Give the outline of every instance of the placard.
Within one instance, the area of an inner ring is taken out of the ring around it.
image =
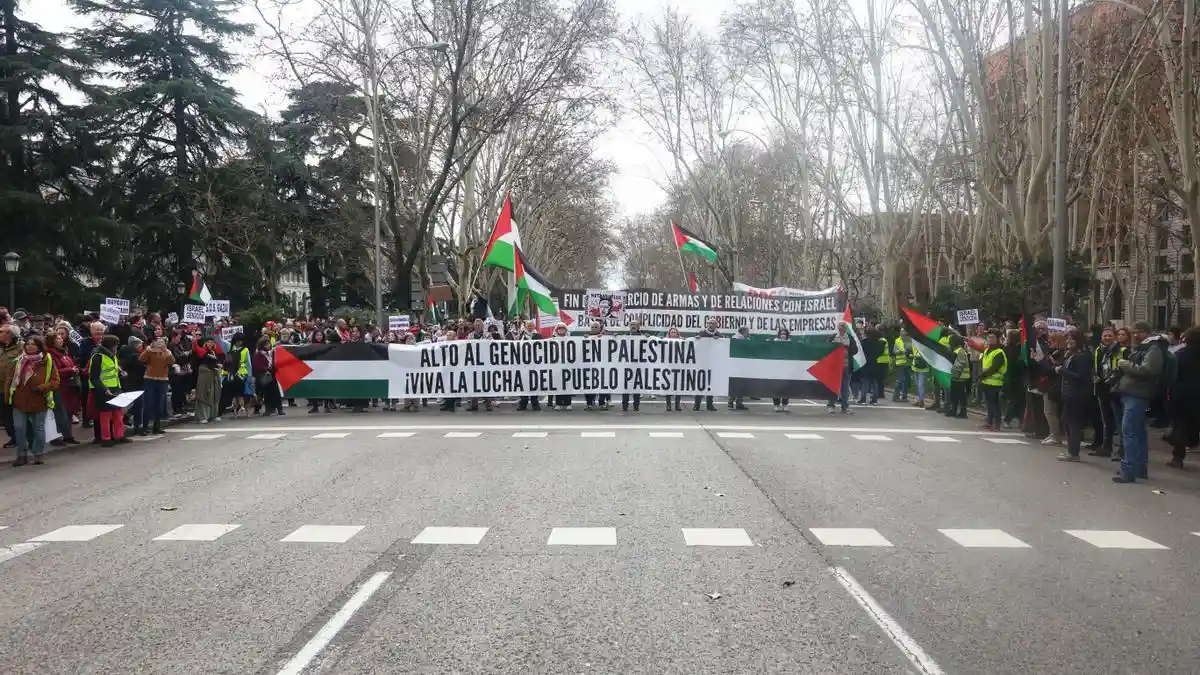
[[[121,315],[121,307],[112,305],[106,304],[101,306],[99,314],[101,321],[109,325],[115,325],[119,322]]]
[[[116,307],[119,309],[120,315],[129,315],[130,313],[131,304],[129,300],[118,298],[106,298],[104,304],[110,306]]]
[[[406,331],[409,327],[409,317],[406,315],[399,315],[395,316],[389,316],[389,330],[394,331]]]
[[[205,309],[205,305],[197,305],[187,304],[183,306],[183,322],[189,324],[203,324],[206,318]]]
[[[243,326],[238,325],[222,328],[221,336],[223,340],[228,341],[232,340],[234,336],[240,333],[244,333]]]
[[[81,343],[83,339],[82,335],[78,333],[75,329],[70,329],[68,338],[73,342],[77,344]]]
[[[979,315],[979,309],[975,309],[957,310],[957,321],[960,326],[980,324]]]
[[[167,317],[167,321],[171,323],[178,323],[179,319],[177,312],[170,312]]]
[[[628,299],[628,292],[623,290],[610,290],[588,289],[586,303],[586,311],[589,324],[597,321],[606,327],[617,327],[623,325],[624,309]]]
[[[205,303],[205,315],[218,318],[225,317],[231,317],[230,308],[230,301],[226,300],[215,300]]]
[[[1067,323],[1065,319],[1059,318],[1049,318],[1046,320],[1048,332],[1056,333],[1065,332],[1067,328]]]

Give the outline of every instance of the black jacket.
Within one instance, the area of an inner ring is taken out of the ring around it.
[[[1061,375],[1062,399],[1064,403],[1079,403],[1089,401],[1093,395],[1093,388],[1092,377],[1094,356],[1090,350],[1084,348],[1072,356],[1065,358]]]

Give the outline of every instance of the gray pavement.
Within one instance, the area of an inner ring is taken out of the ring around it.
[[[827,416],[820,405],[795,404],[790,415],[769,410],[666,413],[649,401],[640,412],[439,412],[309,415],[294,407],[287,416],[175,427],[164,438],[108,449],[83,446],[54,453],[42,467],[0,468],[0,622],[0,672],[9,673],[509,673],[1197,673],[1200,533],[1200,479],[1152,465],[1150,483],[1113,485],[1107,460],[1068,466],[1017,434],[984,434],[969,423],[906,407],[858,408],[854,416]]]

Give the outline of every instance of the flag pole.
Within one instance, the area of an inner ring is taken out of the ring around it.
[[[688,274],[683,261],[681,250],[676,242],[674,233],[676,227],[673,221],[669,221],[671,244],[676,247],[678,259],[683,277],[683,281],[691,291]]]

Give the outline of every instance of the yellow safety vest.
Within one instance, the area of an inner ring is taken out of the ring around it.
[[[91,368],[95,368],[95,362],[98,358],[100,362],[100,378],[101,383],[105,388],[112,389],[120,389],[119,370],[117,360],[114,358],[101,353],[96,353],[92,358],[92,363]]]
[[[968,367],[963,369],[962,373],[955,378],[956,380],[961,381],[969,381],[971,378],[971,371],[970,367]],[[957,360],[958,355],[961,354],[964,348],[961,347],[954,351]]]
[[[877,364],[890,364],[890,357],[888,351],[888,344],[886,338],[881,338],[878,339],[882,346],[882,352],[877,358]]]
[[[894,342],[894,359],[893,361],[896,366],[902,366],[907,365],[907,354],[901,337],[897,337]]]
[[[249,375],[249,350],[246,348],[242,348],[239,352],[239,365],[237,373],[237,376],[244,378]]]
[[[918,366],[918,359],[923,359],[916,345],[915,340],[912,345],[911,354],[913,362],[912,371],[916,373],[923,373],[928,372],[929,368],[927,363],[923,366]]]
[[[1007,370],[1007,357],[1003,349],[999,347],[988,350],[984,353],[982,361],[982,367],[985,372],[992,367],[993,362],[998,355],[1001,358],[1002,362],[996,371],[982,380],[982,384],[992,386],[1002,386],[1004,381],[1004,376]]]
[[[7,402],[11,405],[15,391],[18,385],[19,373],[14,372],[7,397]],[[48,353],[44,353],[46,363],[45,376],[44,380],[46,384],[50,383],[53,366],[52,358]],[[52,390],[44,392],[48,408],[53,410],[54,406],[54,399]],[[13,360],[19,364],[19,357]]]

